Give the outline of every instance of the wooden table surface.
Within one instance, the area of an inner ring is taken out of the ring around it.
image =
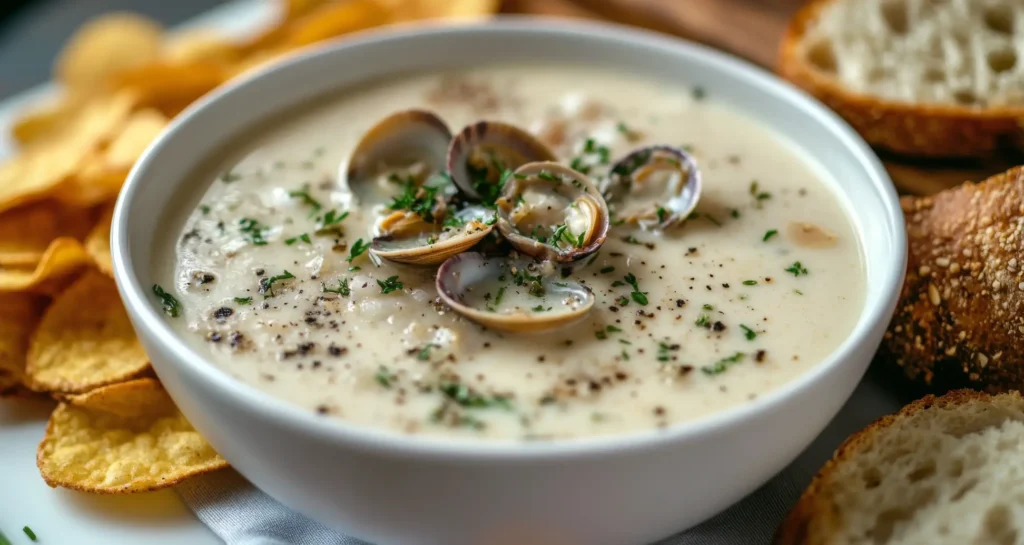
[[[766,68],[774,70],[779,43],[790,18],[804,4],[806,0],[503,0],[503,12],[606,20],[638,26],[708,44],[747,59]],[[997,157],[982,161],[925,161],[904,159],[882,154],[883,159],[898,189],[907,194],[932,194],[967,180],[980,180],[1024,162],[1020,157]]]

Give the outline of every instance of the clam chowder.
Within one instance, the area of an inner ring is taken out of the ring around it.
[[[561,439],[663,428],[748,402],[818,365],[848,336],[862,310],[865,281],[859,241],[824,171],[769,128],[729,110],[704,90],[593,69],[543,65],[502,67],[406,77],[359,87],[259,128],[195,175],[194,193],[169,227],[154,298],[190,345],[226,372],[272,395],[331,419],[404,433],[521,440]]]

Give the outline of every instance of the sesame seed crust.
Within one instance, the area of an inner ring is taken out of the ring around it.
[[[883,341],[883,350],[908,378],[937,389],[967,386],[995,392],[1024,388],[1024,208],[1024,167],[1018,167],[976,184],[968,182],[930,197],[904,197],[901,202],[905,216],[908,238],[908,269],[899,304]]]

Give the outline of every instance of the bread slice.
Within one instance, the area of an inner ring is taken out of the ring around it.
[[[924,157],[983,157],[1005,148],[1021,149],[1024,136],[1019,121],[1024,118],[1024,3],[1020,0],[813,0],[793,17],[782,42],[778,69],[781,75],[811,93],[838,112],[873,145],[899,153]]]
[[[961,389],[939,397],[928,396],[878,421],[848,439],[818,474],[778,530],[775,545],[1024,545],[1024,400],[1017,392],[995,396]]]
[[[994,392],[1024,389],[1024,167],[1017,167],[978,184],[970,183],[926,197],[904,197],[902,201],[908,236],[908,268],[899,303],[883,341],[881,362],[897,364],[905,376],[932,389],[941,390],[965,386]]]

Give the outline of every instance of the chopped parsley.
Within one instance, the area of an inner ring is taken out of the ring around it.
[[[701,367],[702,372],[708,375],[717,375],[725,372],[733,365],[742,361],[746,354],[742,352],[737,352],[730,356],[723,358],[708,366]]]
[[[804,295],[802,291],[794,289],[793,292],[799,295]]]
[[[446,228],[451,228],[455,229],[460,228],[466,224],[467,222],[453,214],[451,214],[446,216],[441,225]]]
[[[630,359],[630,357],[625,349],[622,349],[621,356],[624,361],[629,361]]]
[[[800,261],[796,261],[789,267],[785,269],[785,271],[791,273],[796,277],[809,274],[808,270],[802,265]]]
[[[233,299],[235,303],[240,304],[250,304],[252,301],[252,297],[234,297]]]
[[[635,236],[631,235],[625,237],[621,240],[629,244],[638,245],[644,244],[642,242],[638,240]]]
[[[695,325],[707,328],[711,326],[710,318],[707,313],[701,313],[698,318],[695,322]]]
[[[498,291],[495,297],[494,302],[494,307],[498,307],[502,300],[506,290],[506,286],[501,286]]]
[[[322,235],[336,233],[340,234],[340,228],[338,224],[345,219],[349,214],[348,210],[339,214],[335,209],[330,209],[322,218],[318,218],[318,225],[315,234],[318,235]]]
[[[473,391],[464,385],[457,383],[442,383],[438,388],[446,397],[460,406],[467,408],[481,408],[498,407],[507,409],[511,408],[510,402],[508,398],[500,396],[485,396]]]
[[[397,378],[395,374],[391,372],[385,367],[381,366],[375,374],[375,378],[378,383],[385,388],[390,388],[392,384]]]
[[[648,303],[647,292],[641,292],[636,278],[632,273],[628,273],[624,278],[625,282],[632,286],[633,290],[630,295],[635,302],[641,305],[647,305]]]
[[[199,209],[203,215],[205,215],[209,213],[211,209],[208,205],[203,204],[199,206]]]
[[[545,307],[541,304],[531,308],[531,311],[536,312],[540,312],[549,311],[553,308],[551,307]]]
[[[264,294],[269,293],[269,295],[265,295],[265,297],[271,297],[275,295],[272,286],[277,282],[295,278],[295,276],[285,269],[283,274],[261,279],[259,292]]]
[[[767,230],[763,237],[763,242],[766,242],[778,234],[778,232],[776,229]]]
[[[598,330],[594,332],[595,336],[598,340],[605,340],[609,337],[608,336],[607,332],[603,330]]]
[[[659,342],[658,347],[657,360],[663,362],[669,361],[670,357],[669,350],[670,352],[670,346],[663,342]]]
[[[247,235],[251,243],[258,246],[267,244],[267,242],[264,238],[264,232],[268,227],[259,223],[258,220],[250,218],[241,218],[239,221],[239,228],[240,232]]]
[[[608,266],[603,268],[598,271],[602,274],[606,274],[614,271],[616,267],[612,266]]]
[[[419,187],[411,180],[404,182],[403,191],[399,195],[395,196],[389,206],[390,210],[408,210],[413,212],[420,216],[425,222],[434,222],[433,210],[436,204],[436,197],[441,187],[424,185]]]
[[[328,293],[335,293],[341,296],[349,296],[351,292],[347,278],[342,277],[338,281],[338,287],[334,288],[328,288],[322,284],[322,288],[323,292]]]
[[[292,245],[301,240],[301,241],[311,245],[311,238],[307,233],[303,233],[297,236],[289,238],[285,240],[285,245]]]
[[[745,280],[741,283],[744,285],[749,286],[757,285],[759,281],[755,280]]]
[[[714,310],[714,309],[713,305],[709,304],[705,304],[701,307],[705,310]]]
[[[242,176],[231,169],[229,169],[221,174],[219,179],[225,183],[231,183],[239,180]]]
[[[659,223],[664,223],[665,219],[667,216],[667,212],[664,208],[659,206],[656,210],[656,215]]]
[[[293,191],[289,191],[288,196],[292,198],[300,199],[305,205],[309,206],[313,209],[311,215],[322,209],[322,204],[310,195],[310,193],[306,190],[297,190]]]
[[[417,354],[417,359],[421,361],[428,361],[430,358],[430,350],[433,348],[438,348],[441,346],[433,343],[427,343]]]
[[[695,101],[701,101],[706,98],[706,91],[702,86],[697,86],[692,89],[692,96]]]
[[[605,330],[611,333],[620,332],[624,331],[622,329],[616,326],[612,325],[608,325]]]
[[[350,263],[361,255],[365,253],[368,248],[370,247],[370,243],[365,243],[361,237],[354,243],[350,249],[349,255],[346,261]]]
[[[741,214],[739,210],[737,209],[732,209],[730,213],[731,217],[735,219],[739,219]]]
[[[489,183],[488,176],[490,169],[486,166],[478,167],[468,164],[466,165],[470,175],[471,185],[476,192],[480,195],[480,199],[485,206],[493,207],[495,202],[500,196],[505,185],[512,176],[512,171],[504,168],[495,160],[495,165],[500,173],[498,177],[497,183]]]
[[[710,214],[704,212],[703,217],[713,224],[720,227],[722,224],[719,220]]]
[[[28,526],[24,526],[23,531],[28,538],[32,541],[35,542],[37,541],[37,537],[33,530]]]
[[[744,331],[745,338],[748,340],[754,340],[758,334],[754,330],[745,325],[740,324],[740,328]]]
[[[593,138],[588,138],[584,143],[581,156],[574,157],[570,163],[570,168],[584,174],[588,174],[594,165],[607,165],[610,161],[610,151],[608,147],[603,145],[598,145]],[[619,124],[624,127],[621,123]]]
[[[404,284],[398,280],[398,275],[393,275],[382,281],[377,279],[377,284],[380,286],[382,294],[388,294],[404,288]]]
[[[541,277],[538,275],[530,275],[525,268],[518,268],[513,274],[513,281],[515,285],[527,287],[528,292],[532,295],[538,297],[543,296],[546,291],[541,281]]]
[[[541,170],[540,172],[536,174],[537,178],[548,181],[556,182],[560,182],[559,178],[550,172],[545,170]]]
[[[179,301],[172,295],[164,290],[161,286],[154,284],[152,288],[153,293],[161,300],[164,313],[171,317],[179,317],[181,308]]]
[[[624,296],[620,296],[617,300],[616,298],[616,303],[620,306],[627,306],[629,303],[629,298],[628,298]]]
[[[616,127],[617,131],[627,136],[631,134],[631,132],[627,125],[623,122],[619,122]]]

